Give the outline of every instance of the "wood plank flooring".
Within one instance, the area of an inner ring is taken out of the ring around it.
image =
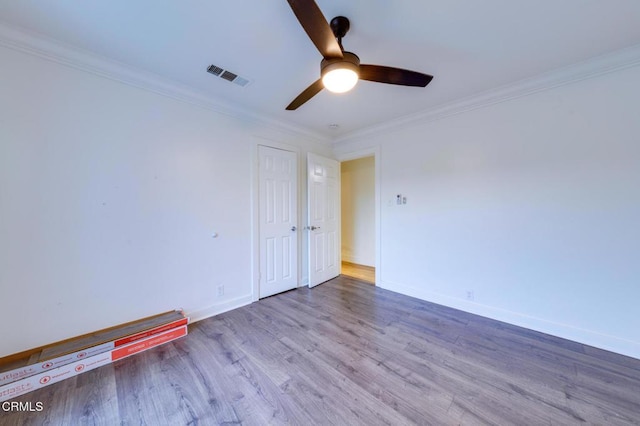
[[[20,397],[18,401],[44,402],[43,412],[9,413],[0,411],[0,425],[206,425],[239,424],[252,425],[281,424],[304,425],[396,425],[419,424],[446,425],[640,425],[640,360],[633,359],[407,297],[343,276],[312,289],[302,288],[261,300],[257,303],[193,324],[187,337]]]
[[[375,268],[370,266],[362,265],[343,261],[341,265],[341,274],[353,278],[372,284],[375,284]]]

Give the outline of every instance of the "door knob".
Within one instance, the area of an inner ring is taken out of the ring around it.
[[[313,231],[313,230],[320,229],[319,225],[318,227],[314,226],[310,226],[309,229]]]
[[[292,226],[291,231],[294,231],[295,232],[297,228],[295,227],[297,226]]]

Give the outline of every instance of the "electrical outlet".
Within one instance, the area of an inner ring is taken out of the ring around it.
[[[224,295],[224,285],[218,285],[217,290],[217,296],[221,297],[222,296]]]
[[[473,301],[474,299],[474,291],[472,290],[467,290],[466,295],[467,300],[469,300]]]

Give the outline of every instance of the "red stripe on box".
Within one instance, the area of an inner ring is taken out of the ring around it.
[[[156,328],[152,329],[119,339],[114,342],[114,346],[118,347],[146,338],[180,326],[187,325],[188,321],[188,318],[183,318]]]
[[[143,351],[186,335],[187,333],[187,326],[182,326],[163,333],[155,337],[152,337],[145,340],[116,349],[111,352],[111,356],[112,362],[123,358]]]

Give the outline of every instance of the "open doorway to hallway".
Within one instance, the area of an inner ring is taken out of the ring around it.
[[[375,156],[370,156],[341,162],[341,215],[342,219],[341,238],[342,274],[375,284],[376,241],[375,230]]]

